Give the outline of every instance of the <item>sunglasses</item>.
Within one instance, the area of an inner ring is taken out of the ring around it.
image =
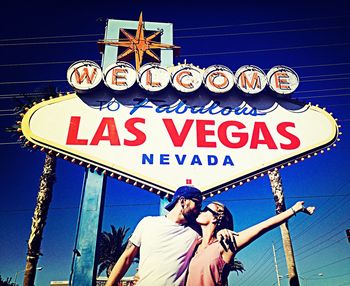
[[[202,206],[202,202],[198,199],[193,198],[189,200],[193,201],[195,203],[195,207],[198,209],[200,209]]]
[[[211,212],[214,216],[218,216],[220,214],[218,213],[206,206],[201,212],[207,212],[207,211]]]

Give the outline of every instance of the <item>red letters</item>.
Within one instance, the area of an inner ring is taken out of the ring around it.
[[[119,68],[114,68],[112,72],[112,84],[115,85],[121,86],[122,85],[127,85],[127,82],[126,82],[128,70],[127,69]]]
[[[78,139],[78,134],[80,123],[81,117],[77,116],[72,116],[70,122],[67,138],[66,143],[68,145],[87,145],[88,141],[87,139]]]
[[[86,66],[84,69],[83,67],[83,71],[82,76],[77,68],[76,70],[75,68],[74,72],[75,78],[77,83],[82,84],[82,82],[86,79],[88,84],[92,84],[96,77],[97,73],[97,69],[95,67],[93,70],[90,76],[89,74],[89,70]]]
[[[99,145],[100,141],[109,141],[110,145],[117,146],[121,146],[120,141],[115,119],[111,117],[104,117],[101,121],[89,145]],[[123,142],[125,146],[138,146],[143,144],[146,140],[146,136],[144,132],[143,132],[135,126],[138,123],[145,123],[145,119],[141,118],[130,118],[125,122],[124,127],[130,134],[134,135],[135,139],[131,140],[125,138]],[[81,116],[72,116],[71,119],[68,131],[66,143],[68,145],[88,145],[88,139],[78,139],[78,135],[80,124]],[[91,127],[87,130],[91,131]]]
[[[215,135],[215,134],[214,130],[208,130],[207,131],[206,126],[210,125],[215,126],[215,121],[213,120],[198,120],[196,121],[197,139],[197,147],[216,147],[216,142],[209,142],[206,140],[206,136]]]
[[[192,125],[194,120],[186,120],[184,125],[180,133],[178,133],[176,128],[174,124],[172,119],[163,119],[163,121],[172,141],[174,146],[176,147],[180,147],[183,146],[185,139],[186,139],[190,129]]]
[[[250,148],[253,149],[257,149],[259,145],[263,144],[268,146],[269,149],[277,149],[277,147],[265,123],[266,122],[255,122],[253,131],[252,136]],[[262,135],[262,139],[260,139],[260,132]]]
[[[146,85],[148,85],[152,87],[160,87],[161,85],[161,83],[159,82],[154,82],[153,80],[153,76],[150,70],[147,70],[146,75]]]
[[[294,127],[295,129],[295,124],[292,122],[282,122],[277,126],[277,130],[279,134],[286,138],[290,140],[290,142],[289,144],[285,144],[281,143],[280,145],[282,149],[287,150],[292,150],[297,148],[300,146],[300,142],[299,138],[294,135],[290,133],[286,130],[289,127]]]
[[[106,141],[110,141],[111,146],[112,145],[120,145],[120,142],[115,123],[114,118],[103,118],[90,144],[91,145],[98,145],[100,141],[104,140]],[[108,131],[108,135],[103,135],[103,133],[104,133],[106,126]]]
[[[140,130],[135,127],[135,124],[138,123],[145,123],[145,119],[141,118],[132,118],[128,120],[127,120],[125,124],[125,128],[129,131],[129,133],[133,134],[136,138],[133,140],[124,139],[124,145],[129,146],[138,146],[143,144],[146,140],[146,135]]]
[[[257,72],[254,72],[250,82],[245,72],[243,72],[241,76],[241,86],[247,89],[247,84],[250,89],[255,89],[256,87],[261,88],[261,83],[260,78]]]
[[[237,121],[226,121],[221,124],[218,129],[218,134],[220,142],[225,146],[229,148],[240,148],[246,145],[248,140],[248,134],[245,132],[240,133],[238,132],[232,132],[231,135],[234,139],[234,137],[239,137],[239,141],[235,143],[230,141],[227,136],[227,129],[232,126],[236,127],[239,129],[243,129],[247,127],[242,123]]]
[[[216,148],[220,143],[227,148],[234,149],[244,148],[257,149],[262,145],[262,148],[288,150],[293,150],[298,148],[301,144],[300,140],[297,136],[287,129],[291,128],[295,129],[295,123],[291,122],[280,122],[275,128],[274,132],[270,133],[271,127],[267,126],[266,122],[255,122],[251,131],[241,122],[233,120],[225,121],[217,126],[215,120],[191,119],[187,119],[178,130],[173,119],[163,119],[164,125],[174,147],[182,147],[188,137],[190,130],[195,128],[196,136],[196,145],[192,147],[205,148]],[[121,126],[121,122],[117,129],[115,118],[111,117],[103,117],[98,125],[92,126],[85,126],[84,131],[79,131],[80,128],[81,116],[72,116],[70,122],[66,142],[67,145],[99,145],[101,141],[108,141],[111,146],[120,146],[122,141],[122,145],[132,147],[139,146],[145,143],[147,138],[146,133],[137,126],[146,122],[144,118],[130,118]],[[118,128],[124,128],[122,132],[118,133]],[[124,138],[120,140],[120,133]],[[276,134],[273,139],[272,134]],[[79,139],[79,132],[81,137]],[[195,124],[195,127],[191,127]]]

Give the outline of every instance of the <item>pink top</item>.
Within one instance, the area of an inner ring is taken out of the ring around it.
[[[222,280],[224,267],[226,263],[223,259],[220,253],[221,248],[218,241],[209,245],[204,249],[195,254],[195,255],[191,260],[189,267],[187,280],[186,285],[189,286],[215,286],[222,285]]]

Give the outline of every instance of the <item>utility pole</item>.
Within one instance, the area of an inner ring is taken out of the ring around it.
[[[276,253],[274,245],[274,243],[272,243],[272,247],[273,251],[274,259],[275,268],[277,277],[277,282],[278,286],[280,286],[280,276],[279,274],[277,261],[276,257]]]
[[[300,286],[296,268],[293,249],[288,227],[288,222],[284,222],[280,227],[285,255],[288,270],[289,284],[291,286]],[[270,182],[275,202],[276,208],[276,215],[286,210],[283,191],[282,180],[278,170],[276,169],[269,173]]]

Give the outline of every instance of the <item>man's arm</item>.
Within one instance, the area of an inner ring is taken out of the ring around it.
[[[139,247],[138,247],[129,241],[127,246],[125,250],[118,260],[113,269],[109,277],[105,286],[110,286],[117,285],[117,284],[124,275],[129,268],[133,261],[135,257],[139,252]]]

